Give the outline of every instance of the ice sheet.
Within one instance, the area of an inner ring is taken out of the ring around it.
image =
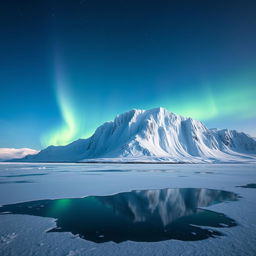
[[[46,233],[45,231],[55,226],[54,219],[21,215],[12,215],[8,214],[0,216],[0,255],[7,255],[122,255],[234,255],[256,255],[256,204],[255,189],[236,187],[250,183],[256,183],[256,165],[228,164],[208,164],[172,165],[156,164],[152,165],[146,164],[36,164],[7,164],[1,163],[0,168],[0,205],[18,202],[43,199],[83,197],[89,195],[106,195],[138,189],[183,188],[213,188],[231,191],[239,194],[242,198],[238,201],[219,204],[206,208],[221,212],[236,220],[240,224],[236,227],[220,229],[226,236],[194,242],[185,242],[172,240],[154,243],[125,242],[118,244],[111,242],[99,244],[83,240],[69,233]],[[26,183],[18,182],[19,181],[26,181]]]

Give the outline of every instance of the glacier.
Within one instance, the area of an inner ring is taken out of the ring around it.
[[[29,162],[156,162],[179,163],[212,163],[225,162],[229,163],[234,162],[256,162],[256,139],[242,132],[226,129],[209,129],[200,121],[174,114],[161,107],[148,110],[143,110],[135,109],[117,116],[113,121],[107,122],[97,128],[94,134],[90,137],[86,139],[79,139],[65,146],[50,146],[34,155],[30,155],[18,160]]]

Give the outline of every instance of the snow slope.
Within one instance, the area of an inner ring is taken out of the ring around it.
[[[234,130],[223,129],[225,130],[209,129],[199,121],[183,117],[170,112],[163,108],[157,108],[149,110],[132,110],[116,117],[114,121],[107,122],[100,126],[90,138],[86,139],[80,139],[66,146],[50,146],[33,156],[28,156],[21,160],[26,161],[36,161],[40,162],[47,161],[150,161],[193,162],[231,162],[256,161],[256,140],[245,133],[241,133]]]
[[[27,148],[18,148],[20,149],[12,148],[0,148],[0,161],[3,161],[18,158],[22,158],[28,155],[30,155],[37,154],[39,151],[33,149]]]

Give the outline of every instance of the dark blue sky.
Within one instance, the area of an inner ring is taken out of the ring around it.
[[[173,112],[201,120],[210,127],[233,128],[256,135],[256,46],[256,1],[197,1],[125,0],[121,1],[75,0],[48,0],[15,1],[9,0],[1,3],[0,16],[0,84],[1,88],[0,101],[0,147],[30,147],[38,149],[50,144],[64,144],[80,137],[88,137],[101,122],[113,119],[116,114],[135,108],[149,108],[162,106]]]

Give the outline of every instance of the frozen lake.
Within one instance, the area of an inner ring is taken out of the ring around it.
[[[224,255],[256,255],[256,166],[252,164],[248,165],[243,164],[193,164],[189,165],[145,164],[36,164],[0,163],[0,206],[0,248],[0,255],[68,255]]]

